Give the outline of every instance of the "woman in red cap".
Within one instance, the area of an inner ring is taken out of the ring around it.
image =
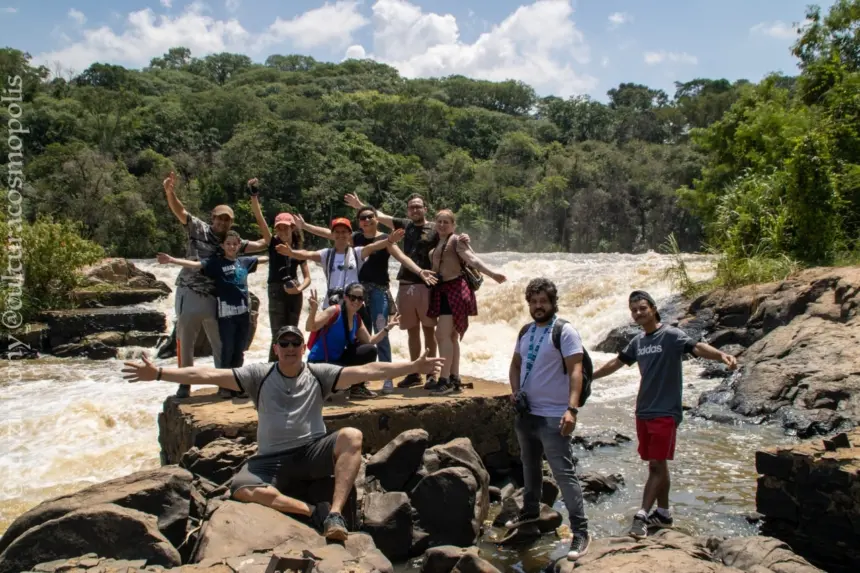
[[[273,236],[263,216],[257,193],[251,193],[251,205],[264,242],[268,248],[269,259],[268,294],[268,311],[273,343],[270,347],[269,362],[277,360],[273,348],[277,332],[284,326],[298,326],[303,302],[303,291],[312,284],[308,263],[277,252],[276,247],[281,244],[287,244],[292,248],[300,250],[303,246],[303,236],[291,213],[279,213],[275,219]],[[258,180],[254,178],[248,181],[249,188],[255,190]],[[297,274],[300,267],[304,279],[299,283]]]

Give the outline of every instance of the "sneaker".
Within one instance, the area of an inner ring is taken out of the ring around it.
[[[458,394],[463,392],[462,386],[462,382],[459,375],[451,375],[450,380],[453,387],[453,392]]]
[[[228,389],[223,388],[219,388],[218,393],[217,393],[219,398],[228,399],[232,399],[234,396],[234,391],[232,391]]]
[[[447,378],[440,378],[438,383],[436,387],[430,391],[431,395],[436,395],[438,396],[447,395],[453,392],[454,388]]]
[[[539,521],[540,517],[539,511],[528,512],[524,510],[522,510],[513,518],[505,522],[505,527],[509,529],[521,527],[521,526]]]
[[[435,390],[439,386],[439,382],[435,376],[430,375],[427,378],[426,382],[423,387],[423,389],[428,390]]]
[[[349,394],[350,399],[368,399],[373,398],[377,396],[377,394],[369,389],[365,384],[360,384],[352,387]]]
[[[571,541],[569,551],[566,558],[570,561],[575,561],[587,554],[590,544],[590,535],[588,531],[582,532],[579,531],[575,532]]]
[[[176,397],[182,399],[190,397],[190,385],[179,385],[179,386],[175,394]]]
[[[385,395],[389,395],[393,393],[394,392],[394,388],[393,381],[389,380],[385,380],[384,383],[382,390],[382,394]]]
[[[397,384],[397,388],[409,388],[423,384],[422,383],[420,374],[414,373],[407,376]]]
[[[325,523],[330,513],[331,507],[329,503],[325,502],[321,502],[315,506],[310,517],[310,521],[313,527],[319,532],[323,532]]]
[[[348,531],[345,520],[340,513],[330,512],[324,521],[323,528],[323,536],[330,541],[338,541],[342,542],[347,540],[348,536]]]
[[[649,525],[666,528],[670,528],[673,527],[673,523],[674,521],[671,515],[667,517],[662,514],[655,509],[648,516],[647,520]]]
[[[647,517],[643,518],[637,513],[634,517],[629,532],[630,536],[636,539],[642,539],[648,536],[648,524]]]

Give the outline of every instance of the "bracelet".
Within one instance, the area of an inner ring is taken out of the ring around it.
[[[156,381],[161,381],[162,377],[162,373],[163,371],[162,367],[159,367],[157,373]]]

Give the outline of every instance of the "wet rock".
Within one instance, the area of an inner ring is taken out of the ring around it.
[[[253,292],[249,292],[251,306],[250,319],[251,323],[246,351],[249,348],[254,339],[257,327],[260,300]],[[157,357],[163,359],[176,357],[176,330],[174,325],[173,329],[169,335],[159,347],[157,353]],[[202,327],[194,344],[194,357],[212,356],[211,346]]]
[[[714,552],[714,557],[728,566],[752,573],[772,571],[776,573],[821,573],[820,569],[812,565],[801,557],[793,553],[788,545],[774,538],[759,536],[729,539],[720,543]]]
[[[788,544],[792,549],[815,565],[827,571],[837,573],[855,571],[860,563],[860,547],[857,543],[860,533],[860,497],[856,496],[860,488],[860,429],[855,429],[845,435],[849,447],[832,448],[830,452],[823,441],[804,442],[793,446],[782,446],[756,452],[756,469],[760,474],[756,495],[756,510],[764,516],[761,528],[762,534],[777,538]]]
[[[421,569],[421,573],[450,573],[465,554],[478,555],[479,550],[476,546],[466,548],[450,545],[444,545],[431,548],[424,555],[424,561]]]
[[[71,558],[91,553],[114,559],[145,560],[147,565],[178,566],[181,562],[176,548],[159,532],[156,518],[152,515],[112,504],[101,504],[75,510],[31,528],[11,542],[0,555],[0,573],[17,573],[28,570],[36,564],[54,560]]]
[[[423,541],[431,546],[444,545],[470,546],[476,542],[481,533],[482,525],[486,512],[480,507],[479,494],[479,486],[472,472],[465,467],[451,467],[437,470],[421,480],[411,494],[411,502],[417,513],[419,530],[428,533],[428,538]]]
[[[604,340],[595,346],[595,351],[616,354],[622,351],[629,343],[641,330],[640,326],[633,324],[629,324],[612,329]]]
[[[479,530],[489,511],[489,476],[478,453],[473,446],[469,438],[457,438],[446,443],[434,446],[426,451],[422,461],[422,466],[418,473],[423,477],[446,468],[466,468],[473,476],[477,487],[473,519],[475,527]]]
[[[583,492],[583,496],[587,501],[594,502],[602,495],[609,495],[618,491],[619,487],[624,485],[624,480],[622,474],[615,474],[605,475],[593,472],[586,472],[578,475]]]
[[[405,491],[405,486],[412,476],[418,471],[429,443],[429,434],[424,429],[414,429],[403,432],[396,437],[367,461],[366,476],[375,478],[386,491]]]
[[[40,320],[48,326],[50,332],[48,344],[52,348],[78,341],[90,335],[102,332],[127,332],[132,331],[163,332],[166,328],[166,318],[164,313],[154,310],[135,308],[94,308],[92,309],[81,309],[46,311],[40,315]]]
[[[15,359],[37,357],[38,352],[46,349],[49,330],[48,325],[43,323],[28,323],[17,329],[12,331],[8,331],[4,328],[0,335],[0,354],[4,355],[6,359]]]
[[[20,536],[31,529],[75,511],[105,504],[113,504],[156,516],[159,530],[176,546],[184,540],[190,504],[191,473],[174,465],[153,470],[140,472],[92,486],[75,493],[46,501],[18,517],[9,527],[0,540],[0,551],[4,550]],[[88,551],[84,551],[68,557],[76,556]]]
[[[559,489],[555,482],[549,477],[544,477],[541,492],[541,532],[551,532],[561,524],[555,524],[557,512],[551,509],[559,494]],[[501,491],[503,496],[501,501],[502,505],[500,512],[493,521],[493,526],[502,527],[508,521],[516,517],[524,506],[524,488],[515,489],[511,487]]]
[[[502,498],[502,494],[500,488],[494,486],[490,486],[488,490],[489,492],[489,498],[491,503],[501,502]]]
[[[631,441],[630,437],[613,431],[609,431],[592,436],[586,436],[578,435],[574,436],[572,443],[581,446],[585,449],[590,451],[596,448],[603,447],[618,447]]]
[[[162,332],[151,332],[131,331],[125,334],[124,341],[124,346],[131,346],[149,348],[154,348],[158,346],[162,340],[166,338],[165,334]]]
[[[406,493],[400,492],[390,492],[388,493],[370,493],[364,498],[362,530],[369,534],[372,538],[376,547],[389,559],[393,561],[403,561],[409,557],[413,532],[413,509]]]
[[[113,307],[130,306],[145,303],[153,302],[168,295],[170,291],[151,288],[127,288],[112,290],[101,288],[89,289],[78,289],[71,293],[72,300],[77,306],[89,308],[103,306]],[[97,305],[93,305],[94,301]]]
[[[467,552],[458,560],[451,573],[501,573],[498,569],[491,564],[474,553]]]
[[[194,447],[187,451],[180,460],[179,465],[196,475],[204,478],[216,484],[226,484],[249,458],[257,452],[257,444],[243,438],[232,440],[225,438],[220,438],[200,448]]]

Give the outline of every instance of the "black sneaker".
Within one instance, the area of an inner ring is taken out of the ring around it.
[[[462,393],[462,383],[461,379],[459,375],[451,375],[450,380],[453,387],[453,393]]]
[[[505,522],[505,527],[509,529],[518,528],[527,524],[535,523],[540,520],[540,515],[539,511],[535,511],[529,512],[522,510],[513,518]]]
[[[422,384],[421,376],[416,373],[407,375],[404,379],[397,383],[397,388],[411,388]]]
[[[327,519],[330,513],[331,505],[326,502],[321,502],[315,506],[310,517],[310,521],[313,527],[319,532],[323,532],[326,519]]]
[[[430,375],[427,378],[426,382],[423,387],[423,389],[428,390],[434,390],[438,387],[439,383],[435,376]]]
[[[323,528],[323,534],[326,539],[330,541],[346,541],[348,537],[348,530],[343,516],[340,513],[330,512],[324,521]]]
[[[179,385],[179,386],[175,394],[176,397],[182,399],[190,397],[190,385]]]
[[[638,513],[634,516],[632,524],[629,530],[629,535],[636,539],[642,539],[648,536],[648,524],[647,517],[643,518]]]
[[[672,516],[665,517],[655,509],[648,516],[648,524],[654,526],[666,528],[672,528],[674,520],[673,520]]]
[[[587,554],[590,544],[590,534],[586,531],[582,532],[576,531],[572,539],[567,557],[568,561],[575,561]]]
[[[444,378],[440,378],[437,386],[431,391],[431,395],[439,396],[448,395],[454,391],[454,386],[450,383],[448,379]]]
[[[374,398],[378,395],[369,389],[365,384],[360,384],[351,387],[349,395],[350,399],[367,399]]]
[[[234,392],[228,389],[223,388],[219,388],[218,392],[218,396],[219,398],[228,399],[232,399],[234,396]]]

